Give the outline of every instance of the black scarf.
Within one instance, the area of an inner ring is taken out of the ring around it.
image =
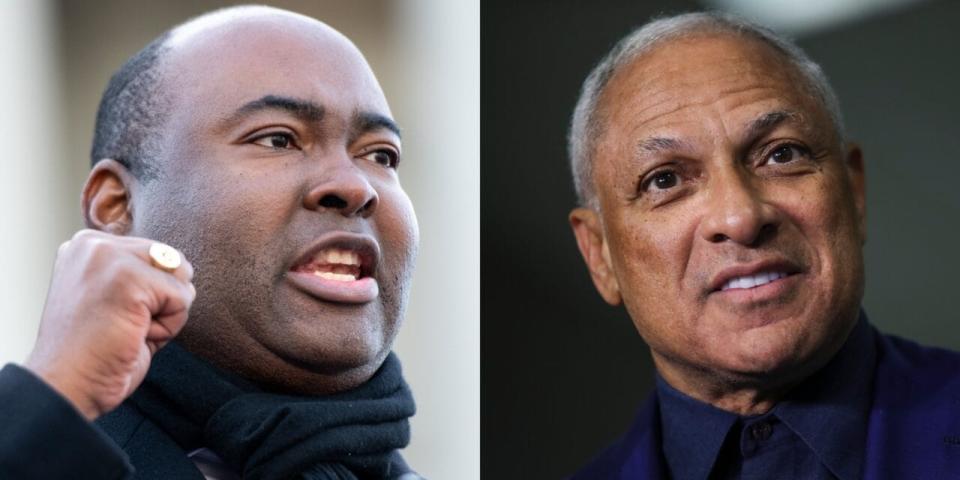
[[[130,400],[147,416],[187,451],[203,447],[210,448],[245,479],[262,479],[345,480],[394,478],[410,471],[397,450],[408,445],[410,436],[408,419],[415,411],[412,395],[402,376],[399,361],[392,352],[371,379],[354,390],[321,397],[304,397],[266,393],[244,379],[219,369],[191,354],[174,341],[154,356],[146,379]]]

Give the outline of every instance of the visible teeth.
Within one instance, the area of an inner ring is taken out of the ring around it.
[[[329,272],[319,271],[315,271],[314,275],[325,279],[337,281],[356,281],[356,276],[349,274],[344,274]]]
[[[354,251],[334,248],[328,248],[317,253],[314,258],[314,261],[323,264],[335,264],[355,266],[360,266],[360,258],[358,253]]]
[[[720,290],[737,289],[748,289],[767,284],[775,280],[786,277],[786,274],[781,272],[769,272],[765,273],[762,273],[734,278],[726,282]]]

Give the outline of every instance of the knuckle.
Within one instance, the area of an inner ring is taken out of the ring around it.
[[[95,241],[99,239],[103,238],[103,233],[96,230],[90,229],[82,229],[73,234],[72,240],[74,240],[78,243],[83,243]]]
[[[193,266],[190,262],[185,259],[184,258],[182,269],[183,267],[185,273],[188,280],[192,280],[194,276],[195,270]]]
[[[92,261],[97,265],[108,263],[115,257],[112,246],[101,239],[92,239],[88,241],[87,246]]]
[[[190,284],[185,288],[181,289],[183,299],[187,305],[193,304],[192,303],[196,297],[196,289]]]
[[[117,259],[109,263],[104,272],[108,274],[111,282],[117,285],[124,286],[130,285],[140,277],[137,267],[134,262],[124,259]]]
[[[81,229],[74,233],[73,237],[72,235],[72,240],[76,240],[81,241],[86,238],[90,237],[92,234],[92,230],[88,229]]]

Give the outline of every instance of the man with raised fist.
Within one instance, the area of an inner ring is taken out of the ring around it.
[[[412,205],[399,183],[400,133],[377,81],[361,53],[345,36],[313,18],[268,7],[234,7],[202,16],[166,32],[125,63],[109,82],[98,111],[90,172],[83,193],[83,212],[88,229],[61,248],[37,347],[26,366],[37,378],[14,366],[0,378],[0,396],[20,399],[19,406],[0,415],[35,414],[28,403],[57,406],[56,415],[35,420],[49,432],[22,426],[26,439],[6,437],[0,445],[0,472],[21,478],[278,479],[417,478],[398,452],[409,442],[414,403],[391,348],[405,307],[418,244],[418,229]],[[60,397],[81,413],[69,418]],[[79,421],[96,418],[96,428]]]

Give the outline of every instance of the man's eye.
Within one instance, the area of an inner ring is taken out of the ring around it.
[[[807,155],[807,151],[801,147],[794,145],[788,144],[780,146],[775,149],[767,156],[766,163],[781,164],[788,163],[802,157]]]
[[[675,171],[666,170],[654,174],[649,180],[645,190],[651,188],[655,188],[659,190],[666,190],[675,187],[679,182],[679,178]]]
[[[291,135],[284,133],[272,133],[255,139],[252,143],[262,146],[275,149],[289,149],[294,148],[295,144]]]
[[[399,161],[399,156],[397,152],[389,149],[380,149],[368,153],[360,157],[384,166],[390,168],[397,168]]]

